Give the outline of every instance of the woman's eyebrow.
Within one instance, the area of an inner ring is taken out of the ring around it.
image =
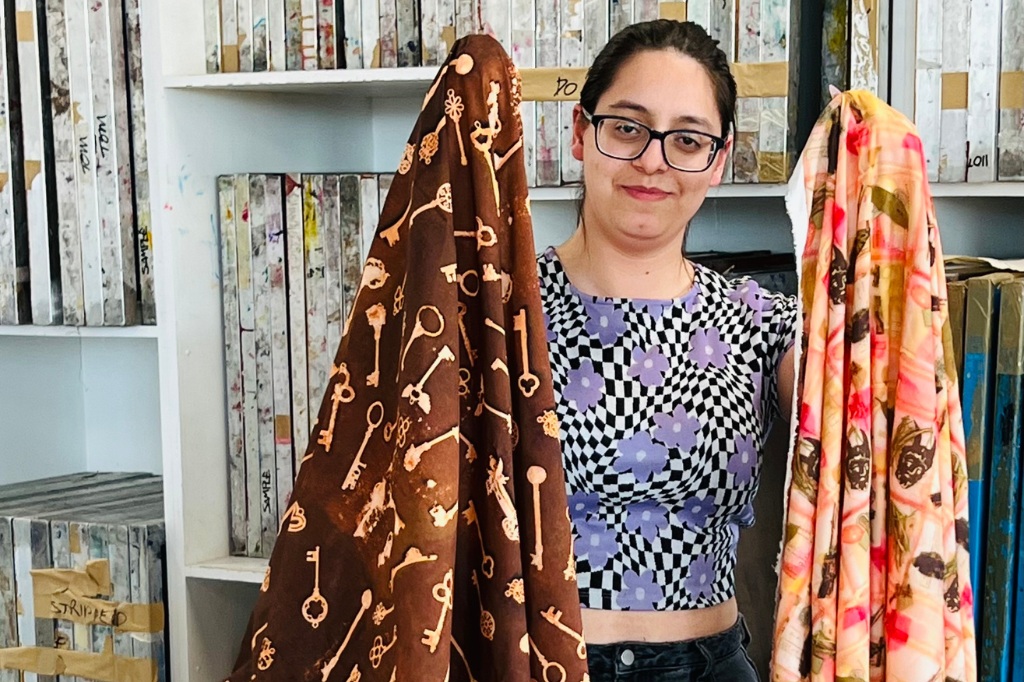
[[[651,113],[647,108],[640,104],[629,100],[620,100],[609,105],[611,109],[630,111],[645,115],[650,119]],[[678,125],[689,125],[700,126],[706,128],[711,128],[713,124],[704,117],[691,115],[681,115],[673,118],[673,126]]]

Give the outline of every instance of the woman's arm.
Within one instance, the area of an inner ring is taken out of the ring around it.
[[[779,411],[782,418],[789,422],[791,421],[792,403],[795,380],[795,344],[786,351],[779,365],[777,378],[778,386]]]

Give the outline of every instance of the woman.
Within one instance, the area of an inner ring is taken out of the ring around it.
[[[750,639],[736,605],[733,575],[739,528],[752,525],[761,446],[776,412],[789,418],[794,372],[795,300],[762,290],[751,280],[729,280],[686,259],[683,249],[687,227],[712,185],[720,183],[730,145],[737,90],[725,55],[698,24],[661,20],[632,25],[614,36],[592,64],[574,114],[572,154],[582,162],[585,189],[578,228],[569,240],[538,258],[577,558],[577,575],[592,682],[615,680],[758,679],[744,648]]]

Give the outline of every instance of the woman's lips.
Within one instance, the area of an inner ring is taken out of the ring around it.
[[[669,193],[656,188],[640,186],[623,186],[623,190],[630,196],[635,199],[643,201],[654,201],[663,199],[669,197]]]

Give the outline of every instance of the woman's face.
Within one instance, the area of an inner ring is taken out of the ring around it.
[[[573,157],[582,162],[586,189],[584,215],[588,231],[596,229],[628,251],[665,245],[682,239],[682,233],[704,200],[709,187],[720,183],[728,149],[720,150],[710,168],[698,173],[675,170],[665,162],[661,143],[653,139],[643,154],[633,161],[618,160],[604,155],[597,150],[594,127],[581,114],[581,106],[574,111]],[[697,61],[675,50],[647,50],[634,55],[620,67],[613,82],[600,98],[592,114],[615,115],[633,119],[655,130],[689,129],[723,137],[720,114],[715,101],[712,82],[706,71]]]

